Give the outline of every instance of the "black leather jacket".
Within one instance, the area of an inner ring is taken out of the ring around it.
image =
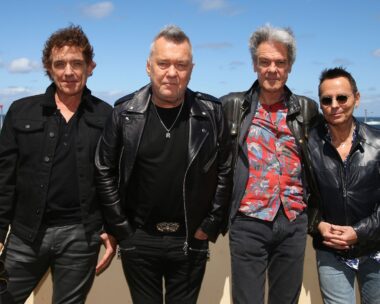
[[[358,132],[348,157],[347,168],[345,172],[343,163],[338,153],[326,137],[327,131],[324,123],[310,133],[309,147],[314,168],[321,194],[320,208],[322,220],[334,224],[348,226],[352,226],[358,235],[358,243],[349,250],[335,252],[348,257],[356,257],[380,250],[380,130],[356,121]],[[333,250],[322,244],[321,235],[316,235],[313,241],[316,248],[327,250]]]
[[[0,242],[4,242],[9,226],[16,235],[26,241],[34,241],[41,224],[46,205],[47,193],[50,181],[50,175],[57,139],[58,126],[54,121],[53,115],[56,110],[56,105],[54,100],[55,86],[54,83],[47,88],[46,93],[21,99],[13,103],[7,113],[1,133],[0,140]],[[87,232],[93,232],[101,229],[103,222],[101,213],[96,194],[94,178],[95,173],[94,158],[97,143],[106,120],[111,113],[112,107],[94,96],[86,87],[82,97],[82,103],[78,111],[78,128],[76,148],[77,168],[79,187],[82,221]]]
[[[232,222],[237,213],[246,188],[249,172],[248,154],[246,142],[246,137],[257,108],[260,87],[257,80],[248,91],[231,93],[220,98],[228,121],[233,149],[234,183],[233,187],[231,209],[228,222]],[[303,162],[303,177],[305,189],[304,194],[304,201],[308,203],[308,209],[312,190],[310,186],[309,172],[306,159],[309,159],[306,142],[308,137],[309,130],[317,123],[320,118],[317,104],[312,100],[306,97],[293,94],[286,86],[285,89],[285,100],[288,108],[287,119],[287,123],[295,138],[298,144]],[[311,215],[309,213],[310,222],[314,221],[315,208],[310,206]]]
[[[221,105],[218,100],[210,96],[187,89],[186,94],[186,101],[190,104],[189,125],[188,163],[183,185],[184,211],[187,237],[192,236],[199,227],[208,234],[209,240],[215,241],[222,229],[221,222],[228,208],[231,186],[230,151],[228,143],[228,130],[225,122]],[[100,140],[96,156],[96,163],[98,174],[98,188],[101,196],[108,231],[120,241],[126,239],[134,233],[134,215],[136,207],[128,199],[126,193],[135,161],[141,137],[145,126],[151,91],[150,84],[116,102],[112,117],[107,123],[103,134]]]

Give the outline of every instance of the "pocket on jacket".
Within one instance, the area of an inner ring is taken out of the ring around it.
[[[39,120],[21,119],[15,119],[13,126],[17,131],[21,132],[30,133],[39,131],[43,130],[44,126],[44,121]]]
[[[215,162],[217,158],[218,154],[218,151],[215,151],[215,152],[212,156],[207,162],[204,166],[203,168],[203,172],[206,173],[207,173]]]
[[[22,153],[29,154],[34,153],[41,150],[44,145],[44,137],[45,121],[40,120],[22,119],[15,119],[13,122],[13,127],[15,131],[20,152]]]

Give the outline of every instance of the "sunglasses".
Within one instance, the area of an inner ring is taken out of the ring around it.
[[[344,104],[348,101],[349,95],[337,95],[335,98],[339,105],[343,105]],[[320,103],[325,106],[328,106],[332,104],[333,102],[333,97],[327,96],[326,97],[322,97],[320,100]]]

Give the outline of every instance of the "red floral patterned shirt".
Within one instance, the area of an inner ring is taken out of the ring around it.
[[[259,104],[248,133],[246,143],[248,148],[249,168],[249,177],[244,196],[240,205],[239,211],[249,216],[268,221],[273,221],[282,202],[285,212],[289,220],[294,220],[298,214],[302,212],[306,206],[303,200],[303,192],[301,176],[301,165],[299,153],[295,139],[286,123],[287,108],[284,102],[279,102],[272,105],[263,105]]]

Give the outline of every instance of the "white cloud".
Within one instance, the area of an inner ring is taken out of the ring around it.
[[[8,67],[8,71],[12,73],[28,73],[39,69],[39,64],[36,62],[24,57],[20,58],[18,58],[11,61]]]
[[[83,14],[89,17],[97,19],[101,19],[107,17],[111,14],[114,9],[114,6],[112,2],[106,1],[108,2],[101,2],[83,7],[82,10]]]
[[[373,55],[376,57],[380,57],[380,48],[378,49],[377,49],[373,51]]]
[[[228,0],[190,0],[193,2],[198,4],[199,5],[199,9],[204,12],[213,11],[220,11],[224,14],[230,16],[241,14],[244,10],[241,8],[232,3],[232,1]]]
[[[32,90],[29,89],[25,87],[17,86],[13,86],[5,88],[0,88],[0,96],[6,96],[23,95],[28,95],[32,94]]]
[[[11,87],[0,88],[0,102],[3,106],[3,113],[7,112],[8,108],[13,101],[24,97],[39,94],[43,92],[38,92],[25,87],[17,86],[9,86]]]
[[[333,60],[333,64],[335,65],[344,66],[344,67],[349,66],[353,64],[353,62],[347,59],[343,58],[337,58]]]
[[[226,0],[203,0],[199,3],[201,3],[201,9],[205,11],[213,10],[217,10],[222,9],[228,6]]]
[[[380,94],[369,94],[363,93],[365,94],[361,94],[360,99],[361,103],[366,104],[374,103],[378,104],[378,103],[380,100]]]
[[[246,65],[246,63],[242,61],[234,60],[236,61],[231,61],[229,64],[229,66],[230,70],[234,70],[242,66]]]
[[[196,45],[196,48],[203,49],[221,49],[228,48],[232,47],[232,44],[228,42],[221,42],[217,43],[208,43]]]

